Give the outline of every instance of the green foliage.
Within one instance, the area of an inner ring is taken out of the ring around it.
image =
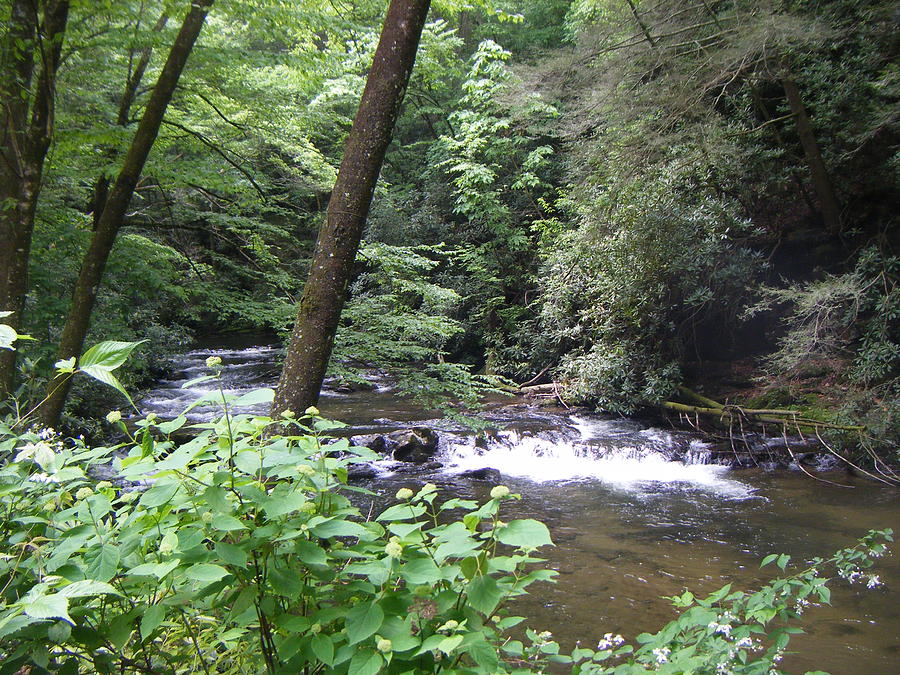
[[[542,328],[546,337],[562,355],[560,371],[572,399],[594,402],[599,408],[623,413],[666,398],[680,381],[679,364],[699,331],[733,315],[758,259],[740,243],[751,227],[739,216],[734,204],[703,188],[703,169],[680,170],[674,165],[657,174],[627,183],[598,184],[591,187],[592,200],[584,206],[580,228],[562,236],[548,255],[543,280]]]
[[[869,533],[857,545],[750,594],[725,587],[702,600],[687,591],[671,600],[684,613],[657,633],[637,635],[638,648],[608,633],[593,650],[579,647],[567,656],[548,632],[516,631],[523,618],[510,615],[508,603],[535,582],[551,580],[555,573],[542,568],[534,552],[553,543],[546,525],[531,519],[500,520],[503,502],[521,498],[502,485],[495,486],[484,504],[459,498],[443,499],[434,484],[398,490],[395,502],[372,520],[363,519],[355,501],[371,494],[346,482],[350,466],[376,458],[373,451],[325,436],[341,424],[322,419],[313,407],[300,416],[286,410],[279,421],[238,412],[242,407],[271,401],[275,392],[263,388],[238,397],[219,392],[204,401],[219,400],[225,411],[221,418],[189,428],[196,435],[178,445],[171,436],[185,430],[186,416],[163,422],[151,417],[136,422],[133,435],[114,411],[106,418],[129,438],[122,446],[92,448],[48,430],[19,432],[0,422],[0,506],[0,582],[0,674],[32,669],[54,672],[277,673],[311,670],[353,674],[447,672],[479,674],[544,672],[550,664],[571,664],[574,673],[638,673],[655,670],[751,673],[774,672],[796,628],[789,626],[813,600],[827,603],[831,595],[822,572],[833,566],[841,577],[875,587],[881,582],[867,570],[892,539],[890,530]],[[100,344],[82,357],[87,368],[118,368],[133,345]],[[118,484],[90,479],[90,471],[111,461]],[[204,381],[219,378],[221,361],[211,356]],[[763,560],[785,570],[789,557],[775,554]],[[135,489],[148,476],[154,476],[147,489]]]
[[[821,361],[848,360],[853,364],[846,372],[850,380],[865,386],[881,384],[900,377],[900,348],[896,337],[900,328],[900,293],[898,289],[899,258],[883,255],[873,247],[861,252],[854,270],[841,275],[831,275],[820,281],[783,288],[763,288],[764,301],[749,310],[751,315],[781,302],[789,307],[783,318],[786,331],[779,344],[779,350],[768,358],[769,373],[781,377],[801,376],[804,370]]]
[[[445,413],[458,416],[455,406],[475,407],[482,394],[496,391],[497,379],[472,374],[466,365],[445,361],[447,344],[463,330],[463,324],[452,317],[462,299],[456,292],[429,281],[429,273],[447,261],[442,247],[401,247],[378,243],[366,243],[361,247],[358,259],[364,266],[351,287],[351,297],[342,314],[329,373],[351,383],[366,384],[360,367],[387,371],[395,379],[398,395],[409,396],[426,407],[444,409]]]
[[[366,448],[351,448],[345,439],[325,445],[323,434],[337,425],[317,417],[312,408],[302,417],[287,415],[273,426],[280,435],[266,434],[273,420],[228,412],[222,419],[196,427],[197,436],[179,447],[167,438],[186,422],[141,420],[132,441],[121,448],[87,448],[80,442],[0,430],[0,448],[17,454],[0,472],[0,504],[8,518],[2,528],[5,554],[0,565],[5,590],[0,606],[0,648],[6,673],[28,663],[51,670],[88,668],[94,672],[139,671],[150,664],[167,672],[284,672],[311,666],[349,673],[435,671],[446,663],[486,673],[502,668],[495,649],[519,618],[509,617],[505,604],[536,581],[549,579],[553,573],[535,566],[534,550],[551,543],[547,528],[534,520],[499,521],[502,501],[518,497],[505,490],[484,504],[455,499],[440,503],[435,485],[398,493],[400,502],[365,522],[347,495],[361,491],[346,484],[348,466],[375,458]],[[154,475],[152,486],[144,492],[88,481],[86,469],[116,457],[114,465],[126,481]],[[222,400],[236,410],[261,398],[255,394]]]

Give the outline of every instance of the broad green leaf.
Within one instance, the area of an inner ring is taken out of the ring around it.
[[[382,512],[376,519],[379,521],[399,521],[417,518],[425,513],[426,507],[422,504],[411,505],[407,504],[396,504]]]
[[[259,405],[273,402],[275,391],[270,388],[261,388],[250,391],[233,401],[232,405],[236,407],[250,406]]]
[[[84,370],[87,367],[111,371],[122,366],[135,348],[148,340],[142,340],[137,342],[104,341],[97,344],[87,350],[78,361],[80,369]]]
[[[532,550],[545,545],[553,545],[548,528],[542,523],[533,519],[522,519],[512,521],[497,530],[497,538],[502,543],[526,550]]]
[[[369,649],[357,651],[352,658],[349,666],[348,675],[375,675],[380,672],[383,661],[382,657],[379,653]]]
[[[467,585],[466,590],[470,604],[477,610],[486,615],[490,615],[496,607],[502,596],[501,592],[496,581],[493,577],[485,576],[478,576]]]
[[[348,645],[356,644],[376,633],[384,619],[384,612],[376,602],[363,602],[353,607],[346,615],[345,622],[348,638]]]
[[[306,497],[302,492],[297,491],[286,493],[280,493],[276,491],[268,498],[263,502],[262,507],[266,514],[271,518],[287,514],[299,510],[307,501]]]
[[[115,576],[120,560],[120,554],[118,548],[110,544],[104,544],[99,549],[89,563],[86,570],[87,576],[98,581],[108,581]]]
[[[69,598],[82,597],[87,597],[97,595],[110,595],[121,596],[120,592],[108,583],[92,580],[81,580],[68,585],[59,590],[59,595]]]
[[[59,594],[47,596],[47,595],[37,597],[32,601],[22,604],[24,612],[29,617],[37,619],[62,619],[74,625],[74,622],[68,614],[68,598]]]
[[[218,565],[206,563],[197,563],[188,568],[186,572],[186,577],[199,581],[208,583],[216,581],[230,574],[225,568]]]
[[[163,563],[144,563],[128,570],[128,575],[143,576],[154,576],[160,580],[166,576],[179,565],[181,561],[177,558]]]
[[[218,542],[215,546],[216,553],[223,562],[238,567],[243,567],[248,562],[248,556],[246,552],[238,546],[225,542]]]
[[[214,529],[222,531],[234,531],[248,529],[243,522],[231,516],[222,514],[216,514],[213,518],[210,524]]]
[[[145,508],[154,508],[168,504],[173,498],[180,487],[179,483],[172,481],[168,481],[163,483],[157,483],[144,493],[139,500],[139,504]]]
[[[328,666],[332,666],[334,659],[334,646],[331,638],[327,635],[321,633],[314,636],[311,642],[311,648],[317,659]]]
[[[148,607],[144,613],[140,623],[140,631],[142,640],[146,641],[163,621],[165,617],[165,607],[159,604]]]

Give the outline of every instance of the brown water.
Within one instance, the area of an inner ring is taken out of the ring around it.
[[[523,408],[496,412],[493,419],[499,435],[484,449],[477,448],[470,437],[458,431],[444,431],[440,471],[417,475],[395,473],[396,466],[386,462],[369,486],[386,500],[401,486],[416,487],[427,480],[461,496],[486,499],[493,483],[459,477],[461,470],[483,467],[498,468],[502,481],[524,498],[510,505],[509,517],[535,517],[547,523],[558,546],[546,552],[547,564],[559,572],[558,583],[538,586],[516,606],[534,628],[551,630],[567,649],[579,641],[593,647],[605,632],[620,633],[631,640],[640,632],[657,630],[676,615],[669,602],[661,598],[689,588],[696,593],[710,592],[729,582],[742,589],[754,589],[771,578],[773,568],[759,569],[759,561],[770,552],[788,553],[797,561],[826,555],[851,544],[870,529],[900,528],[900,491],[832,472],[826,478],[849,487],[817,482],[796,471],[732,471],[703,463],[704,442],[697,437],[654,429],[638,421],[531,411]],[[900,673],[900,555],[882,557],[875,570],[886,584],[874,591],[836,581],[830,607],[809,608],[804,625],[809,634],[792,639],[793,654],[783,664],[788,672],[822,669],[837,675],[874,675]],[[422,410],[395,398],[381,382],[374,391],[344,394],[330,390],[319,405],[324,413],[355,424],[359,431],[395,427],[428,417]],[[273,349],[217,351],[233,368],[226,386],[235,392],[274,382]],[[172,417],[186,401],[203,392],[179,390],[179,377],[149,395],[146,409]],[[182,380],[198,374],[209,350],[186,355]],[[688,463],[666,461],[676,445]]]

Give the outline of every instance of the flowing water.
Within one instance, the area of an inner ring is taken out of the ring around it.
[[[439,430],[439,467],[410,473],[405,465],[387,460],[376,465],[377,475],[365,483],[385,501],[401,487],[415,487],[428,480],[458,495],[483,500],[498,479],[524,497],[508,507],[507,517],[535,517],[548,524],[557,546],[545,553],[549,566],[559,572],[558,583],[538,586],[516,605],[535,628],[550,630],[568,648],[578,640],[591,647],[608,631],[632,638],[639,632],[656,630],[676,615],[664,595],[674,595],[686,587],[697,593],[712,592],[727,583],[750,590],[771,579],[771,568],[759,569],[759,559],[772,552],[784,552],[801,561],[849,545],[868,530],[900,526],[900,491],[833,471],[820,475],[832,483],[815,481],[797,471],[734,470],[710,462],[710,445],[694,434],[658,429],[639,421],[497,403],[486,412],[492,431],[480,439],[392,394],[388,380],[375,376],[365,391],[341,391],[326,383],[319,407],[324,415],[349,423],[349,433],[383,432],[419,424]],[[791,672],[820,669],[839,674],[862,675],[900,673],[900,555],[880,559],[877,571],[886,585],[870,591],[836,583],[831,606],[808,609],[807,634],[794,639],[785,667]],[[231,394],[274,384],[278,371],[276,347],[199,349],[183,356],[173,380],[162,383],[143,400],[144,411],[174,418],[187,404],[213,390],[209,382],[183,390],[180,384],[205,372],[205,358],[218,354],[225,364],[222,386]],[[477,480],[465,472],[489,467],[500,472],[490,480]],[[197,419],[211,412],[197,407],[191,414]]]

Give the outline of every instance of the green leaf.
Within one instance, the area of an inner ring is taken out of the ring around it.
[[[272,518],[296,511],[302,508],[307,501],[306,496],[300,491],[296,491],[284,494],[274,493],[267,499],[263,501],[262,507],[268,517]]]
[[[104,341],[95,345],[86,351],[78,360],[80,369],[90,368],[111,371],[123,365],[135,348],[148,340],[142,340],[137,342]]]
[[[210,524],[214,529],[222,531],[234,531],[247,529],[246,525],[236,518],[232,516],[221,514],[217,514],[213,518]]]
[[[357,604],[347,614],[345,620],[349,645],[356,644],[373,635],[382,625],[384,618],[384,613],[380,606],[373,601]]]
[[[180,486],[178,482],[165,482],[156,484],[144,493],[139,500],[139,504],[145,508],[149,509],[158,507],[170,503]]]
[[[117,571],[120,559],[120,554],[118,549],[113,545],[103,544],[88,565],[86,571],[87,576],[98,581],[108,581],[113,578]]]
[[[553,545],[548,528],[541,522],[531,519],[522,519],[509,522],[506,526],[498,529],[497,538],[502,543],[526,550],[533,550],[545,545]]]
[[[759,567],[763,567],[771,563],[777,559],[779,554],[771,554],[764,557]]]
[[[334,646],[331,638],[327,635],[321,633],[314,636],[311,642],[311,647],[314,654],[318,660],[329,666],[333,666],[334,656]]]
[[[375,519],[379,521],[399,521],[417,518],[425,513],[426,507],[422,504],[411,505],[407,504],[397,504],[384,511]]]
[[[139,342],[122,342],[112,341],[102,342],[92,347],[82,355],[79,361],[79,371],[117,390],[135,407],[131,398],[121,383],[111,372],[123,364],[135,347],[147,340],[143,340]]]
[[[199,581],[209,583],[220,579],[230,574],[226,569],[218,565],[206,563],[197,563],[188,568],[186,572],[186,577]]]
[[[68,585],[59,590],[59,595],[69,598],[82,597],[86,597],[98,595],[110,595],[121,596],[120,592],[108,583],[92,580],[81,580]]]
[[[464,641],[464,635],[454,635],[444,638],[438,645],[439,650],[448,656]]]
[[[375,675],[380,672],[383,660],[379,653],[369,649],[357,651],[352,658],[349,666],[348,675]]]
[[[74,622],[68,614],[68,598],[59,594],[48,596],[39,596],[35,600],[22,604],[24,612],[29,617],[37,619],[62,619],[74,625]]]
[[[159,604],[148,607],[144,613],[140,623],[140,631],[142,640],[146,641],[163,621],[165,617],[165,607]]]
[[[250,391],[233,401],[232,405],[236,407],[250,406],[259,405],[267,403],[271,403],[274,399],[274,390],[270,388],[261,388]]]
[[[218,542],[215,546],[215,552],[222,561],[236,567],[243,567],[248,562],[248,554],[241,547],[225,542]]]
[[[485,576],[479,576],[472,580],[467,586],[466,590],[470,604],[477,610],[486,615],[490,615],[496,607],[500,600],[502,595],[496,581],[493,577]]]
[[[432,585],[440,581],[443,577],[440,569],[431,558],[417,558],[403,564],[399,571],[400,575],[410,584],[415,585],[420,585],[425,584]]]

